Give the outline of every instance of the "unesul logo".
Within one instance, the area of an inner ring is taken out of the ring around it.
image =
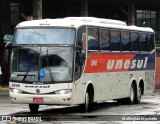
[[[122,60],[108,60],[107,65],[107,70],[118,69],[130,69],[128,68],[132,69],[136,68],[141,69],[142,68],[146,68],[148,59],[148,57],[145,57],[145,59],[139,60],[135,59],[131,60],[128,59],[124,60],[120,59]]]

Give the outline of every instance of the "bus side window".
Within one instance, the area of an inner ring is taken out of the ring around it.
[[[140,33],[140,51],[148,51],[148,44],[147,33]]]
[[[100,50],[106,50],[110,51],[110,47],[109,34],[109,29],[99,29],[99,44]]]
[[[130,51],[130,38],[129,31],[121,31],[121,51]]]
[[[139,33],[137,32],[130,32],[131,40],[131,51],[139,51]]]
[[[88,29],[88,51],[93,50],[99,50],[98,37],[98,28],[90,27]]]
[[[120,31],[118,30],[110,30],[110,35],[111,47],[111,51],[120,51]]]
[[[149,51],[152,51],[154,48],[154,34],[152,33],[148,33],[148,41]]]

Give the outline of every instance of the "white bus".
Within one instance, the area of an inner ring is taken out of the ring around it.
[[[11,103],[16,104],[29,104],[29,108],[31,112],[37,112],[40,105],[82,105],[85,111],[91,110],[93,103],[102,102],[110,100],[124,101],[131,104],[140,103],[141,95],[144,95],[153,92],[155,84],[155,52],[154,31],[150,28],[131,26],[127,26],[126,23],[120,21],[89,17],[66,17],[68,18],[56,19],[49,19],[35,20],[23,22],[17,25],[15,29],[14,40],[12,44],[6,46],[6,48],[10,48],[10,71],[9,94]]]

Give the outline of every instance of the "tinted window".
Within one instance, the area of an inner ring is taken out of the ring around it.
[[[121,31],[121,50],[124,51],[130,51],[130,38],[129,31]]]
[[[147,33],[140,33],[140,51],[148,51],[148,44]]]
[[[81,27],[78,29],[77,40],[77,45],[81,47],[82,50],[86,50],[86,27]]]
[[[139,33],[137,32],[131,32],[131,51],[139,51]]]
[[[110,50],[110,46],[109,37],[109,30],[107,29],[99,29],[99,44],[100,50]]]
[[[98,28],[94,28],[90,27],[88,29],[88,50],[99,50],[98,39]]]
[[[82,73],[83,69],[84,66],[83,66],[85,62],[86,47],[86,42],[87,44],[86,39],[86,28],[84,25],[82,28],[81,26],[78,30],[77,39],[77,46],[78,46],[82,49],[78,49],[76,52],[76,60],[75,69],[75,73],[74,77],[75,75],[75,80],[79,79]]]
[[[154,45],[154,34],[153,33],[149,33],[148,35],[148,39],[149,51],[152,51],[153,50],[155,46]]]
[[[110,38],[111,42],[111,51],[119,51],[120,49],[120,32],[117,30],[110,30],[110,36],[111,40]]]

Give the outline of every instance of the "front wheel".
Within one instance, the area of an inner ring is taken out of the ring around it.
[[[39,104],[29,104],[29,108],[32,113],[37,113],[39,108]]]
[[[88,112],[92,110],[93,104],[93,95],[92,97],[91,93],[87,92],[85,94],[85,103],[80,105],[81,110],[84,112]]]
[[[90,97],[88,91],[85,95],[85,109],[84,107],[86,113],[87,111],[88,113],[89,109]]]
[[[132,84],[130,88],[130,95],[128,99],[127,97],[127,103],[132,104],[136,103],[135,102],[136,96],[136,89],[134,84]]]

